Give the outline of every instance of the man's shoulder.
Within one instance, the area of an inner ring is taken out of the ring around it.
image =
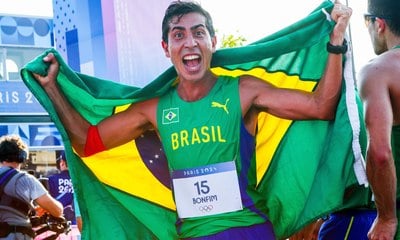
[[[361,68],[359,76],[360,76],[360,81],[363,82],[370,80],[372,81],[376,79],[381,79],[380,84],[384,84],[385,81],[389,80],[388,83],[393,79],[398,79],[397,77],[400,73],[400,61],[392,55],[383,54],[371,60]]]
[[[365,66],[367,69],[371,69],[373,71],[385,72],[389,70],[395,70],[400,71],[399,69],[400,61],[400,53],[399,53],[392,51],[386,51],[386,52],[379,55],[375,58],[371,59]]]
[[[0,166],[0,174],[2,174],[9,170],[11,168],[4,166]]]
[[[49,175],[48,178],[49,181],[53,181],[59,178],[60,177],[60,173],[56,173]]]
[[[65,178],[66,176],[66,178],[70,178],[70,175],[69,170],[63,170],[62,173],[61,171],[59,175]]]
[[[32,184],[37,185],[42,185],[42,183],[34,176],[26,172],[22,171],[18,171],[18,173],[14,176],[15,180],[16,181],[20,182],[24,182],[24,183],[32,186]]]

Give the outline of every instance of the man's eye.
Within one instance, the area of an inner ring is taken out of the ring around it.
[[[202,35],[203,37],[204,33],[203,31],[196,31],[195,35],[196,33],[196,37],[197,36],[201,37]]]
[[[184,35],[180,32],[178,32],[174,34],[174,37],[177,39],[181,39],[183,36]]]

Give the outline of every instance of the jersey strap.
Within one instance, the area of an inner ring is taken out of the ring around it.
[[[31,209],[29,204],[15,197],[9,195],[4,192],[5,187],[12,178],[14,176],[19,172],[15,168],[11,168],[6,171],[0,175],[0,205],[10,207],[15,209],[27,216],[28,216]]]

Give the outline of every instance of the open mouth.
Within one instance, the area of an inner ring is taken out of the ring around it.
[[[183,62],[186,67],[190,70],[197,70],[197,69],[199,66],[201,61],[201,57],[199,55],[195,55],[193,54],[191,55],[187,55],[183,58]]]

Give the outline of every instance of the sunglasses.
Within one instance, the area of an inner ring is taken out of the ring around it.
[[[370,22],[373,22],[371,23],[375,22],[375,21],[377,17],[377,16],[370,14],[364,14],[364,21],[366,26],[368,27]]]

